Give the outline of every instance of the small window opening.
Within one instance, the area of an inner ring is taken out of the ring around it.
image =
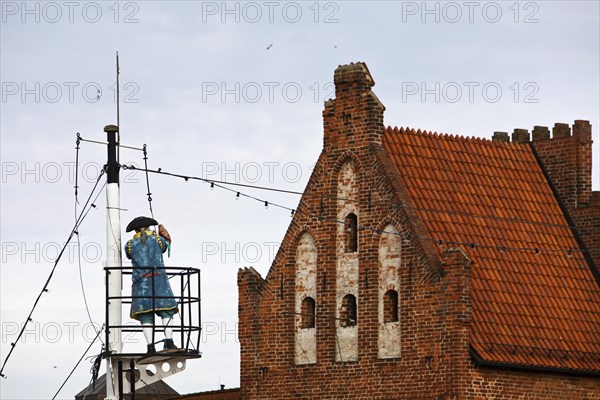
[[[353,212],[347,215],[345,222],[345,227],[347,232],[346,235],[346,252],[356,252],[358,249],[358,231],[357,227],[358,225],[358,221],[357,217]]]
[[[311,297],[307,297],[302,300],[301,309],[301,328],[305,329],[306,328],[315,328],[315,318],[316,304],[315,300]]]
[[[392,322],[398,322],[398,292],[394,290],[389,290],[384,294],[383,303],[384,301],[383,308],[383,318],[385,323]]]
[[[343,296],[340,316],[341,320],[341,326],[355,326],[357,323],[357,309],[356,296],[349,294]]]

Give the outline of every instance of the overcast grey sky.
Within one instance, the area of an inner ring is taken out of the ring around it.
[[[128,146],[148,145],[149,167],[177,173],[302,191],[322,147],[322,102],[333,95],[333,70],[339,65],[364,60],[377,83],[373,90],[386,107],[385,124],[487,138],[494,132],[586,119],[593,125],[593,189],[600,190],[599,2],[595,1],[353,2],[209,2],[189,1],[73,2],[1,1],[1,244],[1,356],[2,362],[50,272],[59,247],[63,245],[74,222],[74,169],[76,132],[89,139],[104,140],[103,126],[115,123],[115,52],[119,51],[121,70],[121,140]],[[254,266],[264,277],[290,220],[289,212],[248,199],[235,200],[235,195],[204,184],[162,176],[150,176],[155,217],[170,230],[174,242],[169,264],[202,268],[203,359],[190,361],[186,371],[166,380],[181,394],[239,385],[239,345],[236,338],[237,308],[236,274],[239,267]],[[70,244],[33,316],[31,324],[6,366],[0,388],[1,399],[50,399],[94,336],[84,306],[75,244]],[[105,198],[103,194],[80,228],[83,282],[94,323],[101,325],[104,317]],[[144,174],[129,171],[122,173],[121,200],[123,225],[138,215],[149,214]],[[83,142],[80,149],[79,200],[84,202],[105,159],[105,147]],[[88,384],[90,362],[85,360],[58,397],[69,399]],[[243,190],[249,194],[294,208],[299,196]],[[142,165],[141,153],[123,149],[121,162]],[[126,350],[143,350],[142,336],[127,337]],[[95,344],[89,355],[101,351]]]

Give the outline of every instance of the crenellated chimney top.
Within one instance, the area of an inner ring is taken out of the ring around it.
[[[512,135],[512,142],[515,143],[525,143],[530,141],[530,137],[529,133],[527,129],[515,128]]]

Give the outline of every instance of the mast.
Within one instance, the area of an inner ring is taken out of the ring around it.
[[[120,127],[120,85],[119,78],[120,74],[119,59],[118,50],[116,53],[116,115],[117,127],[121,128]],[[120,148],[117,149],[117,162],[121,163],[120,162]],[[117,134],[117,143],[120,144],[120,131]]]
[[[120,226],[120,201],[119,172],[120,166],[117,160],[117,137],[119,129],[116,125],[108,125],[103,129],[107,134],[108,143],[107,150],[107,184],[106,188],[107,200],[107,251],[106,268],[122,267],[121,239]],[[122,313],[120,297],[122,293],[122,273],[120,269],[109,270],[106,283],[109,300],[107,306],[107,350],[111,354],[107,359],[107,400],[118,400],[118,391],[118,358],[112,355],[121,353],[122,349],[121,329],[113,327],[122,325]]]

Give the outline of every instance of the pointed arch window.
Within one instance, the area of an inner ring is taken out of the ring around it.
[[[346,239],[346,252],[356,252],[358,249],[358,219],[355,213],[350,213],[345,217]]]
[[[385,323],[394,322],[398,322],[398,292],[395,290],[389,290],[384,294],[383,305],[383,315]]]

